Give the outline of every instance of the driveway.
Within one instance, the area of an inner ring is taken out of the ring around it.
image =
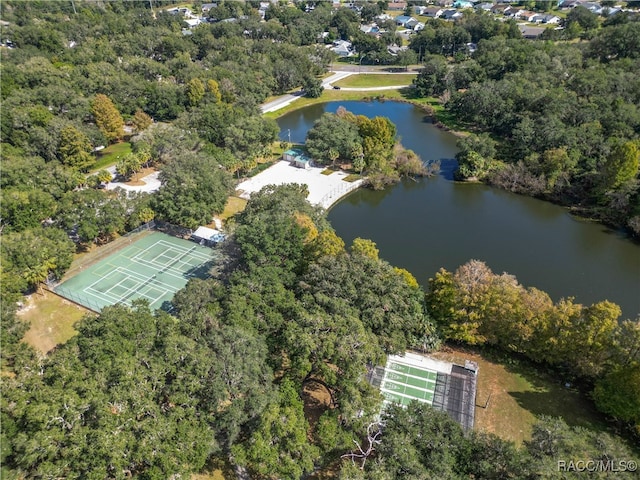
[[[150,193],[157,191],[162,184],[158,178],[160,171],[156,171],[140,179],[141,182],[144,182],[144,185],[133,186],[120,182],[114,182],[112,181],[106,184],[106,190],[113,190],[117,188],[121,188],[127,191],[145,192]],[[115,165],[106,169],[108,171],[112,174],[113,178],[115,178]]]

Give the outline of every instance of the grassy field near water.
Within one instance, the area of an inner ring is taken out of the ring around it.
[[[560,379],[547,374],[527,363],[506,355],[502,356],[491,353],[482,353],[475,350],[459,348],[446,348],[432,355],[436,358],[464,365],[465,359],[477,362],[479,366],[475,418],[475,430],[490,432],[519,444],[530,439],[533,425],[539,415],[562,417],[568,425],[583,427],[598,431],[605,431],[608,427],[603,417],[595,408],[592,402],[574,388],[568,387]]]
[[[363,88],[378,87],[397,86],[401,85],[406,86],[410,85],[416,76],[416,74],[409,72],[405,74],[401,73],[379,74],[357,74],[351,75],[333,83],[333,85],[348,88]]]

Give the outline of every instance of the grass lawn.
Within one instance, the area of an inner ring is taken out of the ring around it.
[[[131,153],[131,142],[121,142],[109,146],[98,153],[97,155],[95,164],[91,168],[90,173],[94,173],[105,168],[117,163],[120,157]]]
[[[288,147],[285,142],[281,141],[282,140],[277,140],[272,143],[270,147],[271,153],[271,158],[268,160],[276,160],[281,158],[284,152]]]
[[[425,97],[427,98],[411,99],[412,103],[413,102],[427,105],[431,107],[436,120],[444,125],[453,131],[464,132],[468,131],[468,126],[460,122],[448,111],[447,111],[442,103],[438,98],[432,97]]]
[[[36,293],[26,297],[26,306],[18,313],[18,317],[30,323],[30,328],[25,335],[25,341],[39,351],[46,353],[53,349],[56,345],[64,343],[77,334],[73,325],[87,314],[93,313],[48,291],[44,291],[44,294]]]
[[[239,197],[234,196],[230,196],[227,200],[224,210],[218,217],[224,222],[236,214],[244,210],[247,204],[247,200]]]
[[[221,480],[237,478],[233,469],[228,462],[220,458],[214,458],[209,460],[208,464],[203,472],[191,475],[191,480]]]
[[[532,427],[538,415],[560,416],[571,426],[580,426],[599,431],[605,430],[607,426],[601,414],[597,412],[592,402],[576,391],[564,387],[559,379],[551,377],[527,364],[510,357],[494,358],[492,354],[482,354],[474,350],[458,348],[448,348],[433,355],[433,357],[464,364],[465,359],[476,361],[479,366],[479,373],[476,402],[475,419],[475,429],[493,433],[503,438],[520,444],[531,437]],[[489,398],[488,407],[482,409]]]
[[[356,181],[363,178],[362,177],[360,174],[353,173],[351,174],[350,174],[343,179],[343,181],[350,182],[350,183]]]
[[[342,87],[360,88],[405,85],[410,85],[415,77],[417,75],[408,73],[409,74],[365,74],[351,75],[334,83],[334,85]]]

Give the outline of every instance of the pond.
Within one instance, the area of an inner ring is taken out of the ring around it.
[[[359,190],[346,197],[332,208],[327,218],[348,246],[355,237],[369,238],[376,242],[382,258],[394,265],[409,270],[425,288],[429,280],[441,267],[451,271],[471,259],[483,260],[495,273],[507,272],[516,276],[521,284],[545,290],[555,301],[563,297],[574,297],[580,303],[589,304],[606,299],[621,305],[624,318],[635,318],[640,312],[640,245],[626,237],[624,233],[573,217],[562,207],[543,201],[510,193],[483,185],[453,182],[452,174],[455,167],[456,137],[435,127],[425,113],[410,104],[391,102],[355,102],[351,101],[314,105],[289,113],[278,120],[283,141],[290,137],[292,142],[304,142],[307,131],[324,112],[335,112],[341,105],[356,114],[388,116],[396,125],[403,145],[419,154],[424,161],[441,160],[441,173],[437,177],[415,181],[407,180],[383,191]]]

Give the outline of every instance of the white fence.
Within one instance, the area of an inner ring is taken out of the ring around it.
[[[364,180],[360,179],[353,182],[344,182],[339,186],[332,190],[323,197],[317,204],[326,209],[327,209],[341,198],[347,194],[361,186],[363,181]]]

